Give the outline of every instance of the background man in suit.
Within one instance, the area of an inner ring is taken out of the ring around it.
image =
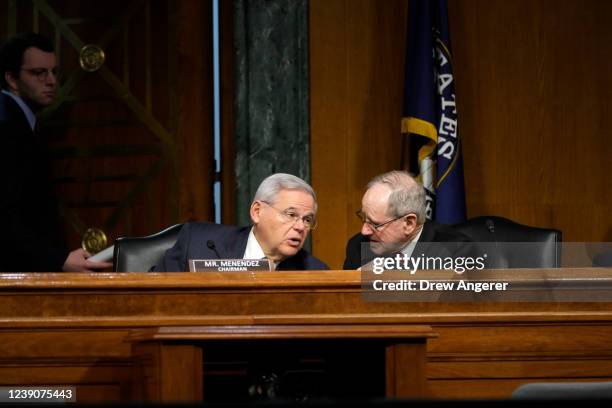
[[[299,178],[290,174],[278,173],[267,177],[258,188],[250,208],[250,215],[253,225],[249,227],[237,227],[201,222],[186,223],[180,232],[175,246],[168,250],[158,265],[154,266],[153,271],[188,271],[188,259],[256,259],[267,258],[274,264],[276,270],[313,270],[328,269],[327,265],[305,251],[302,247],[310,231],[316,227],[317,202],[315,193],[311,186]]]
[[[57,87],[57,63],[53,45],[47,38],[35,33],[26,33],[10,38],[0,49],[0,139],[2,154],[0,160],[0,174],[3,191],[0,204],[3,231],[0,237],[1,254],[0,271],[91,271],[113,266],[106,262],[91,262],[87,258],[91,255],[80,248],[69,253],[65,246],[62,227],[59,220],[57,203],[50,176],[49,159],[44,140],[38,135],[36,113],[53,102]]]
[[[347,244],[344,269],[356,269],[367,263],[374,257],[400,253],[417,257],[422,255],[430,257],[439,256],[470,256],[474,248],[470,245],[461,244],[461,242],[470,242],[469,238],[449,227],[426,221],[426,196],[422,186],[405,171],[392,171],[376,177],[369,182],[362,200],[362,208],[357,214],[363,223],[361,232],[352,237]],[[435,242],[445,242],[446,244],[431,244]]]

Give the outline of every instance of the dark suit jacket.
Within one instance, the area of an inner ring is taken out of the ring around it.
[[[446,225],[437,224],[433,222],[426,222],[423,226],[423,230],[418,242],[413,252],[413,256],[438,257],[443,257],[474,256],[476,250],[474,246],[470,244],[465,244],[471,242],[470,238]],[[350,238],[347,244],[346,251],[346,256],[343,267],[345,269],[356,269],[372,260],[376,256],[369,251],[369,238],[364,236],[359,233]],[[362,247],[365,252],[362,254]]]
[[[175,245],[167,251],[162,259],[152,270],[159,272],[183,272],[189,270],[187,263],[189,259],[241,259],[245,252],[249,234],[251,227],[238,227],[202,222],[191,222],[184,225],[180,232]],[[302,249],[294,256],[286,259],[278,265],[277,270],[326,270],[328,266]],[[209,246],[208,241],[213,241],[214,249]]]
[[[13,99],[0,92],[0,185],[2,189],[0,196],[0,217],[2,228],[0,236],[0,271],[60,271],[68,253],[65,245],[62,225],[59,219],[57,202],[50,174],[49,157],[45,141],[32,131],[23,112]]]

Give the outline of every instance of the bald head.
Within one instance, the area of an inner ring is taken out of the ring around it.
[[[385,203],[386,211],[388,216],[393,218],[402,216],[408,213],[415,213],[417,217],[417,223],[420,225],[424,223],[426,219],[426,202],[424,189],[415,179],[406,172],[397,170],[385,173],[375,177],[368,184],[364,199],[373,200]]]

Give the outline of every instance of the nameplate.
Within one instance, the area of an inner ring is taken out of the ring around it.
[[[205,260],[189,259],[189,266],[190,272],[242,272],[265,271],[271,271],[270,262],[268,259],[215,259]]]

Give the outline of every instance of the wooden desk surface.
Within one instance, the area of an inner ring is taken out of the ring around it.
[[[130,330],[172,326],[276,325],[375,324],[406,324],[429,325],[438,336],[428,342],[428,393],[434,397],[504,397],[523,382],[545,380],[612,380],[612,302],[365,302],[362,295],[360,273],[355,271],[314,271],[309,272],[239,273],[182,273],[56,274],[50,273],[0,274],[0,384],[77,384],[78,397],[81,402],[125,399],[129,395],[130,345],[125,341]],[[534,276],[571,280],[577,284],[612,284],[612,268],[487,271],[487,279],[505,275],[504,279],[526,282]],[[428,277],[444,277],[446,272],[428,271]]]

